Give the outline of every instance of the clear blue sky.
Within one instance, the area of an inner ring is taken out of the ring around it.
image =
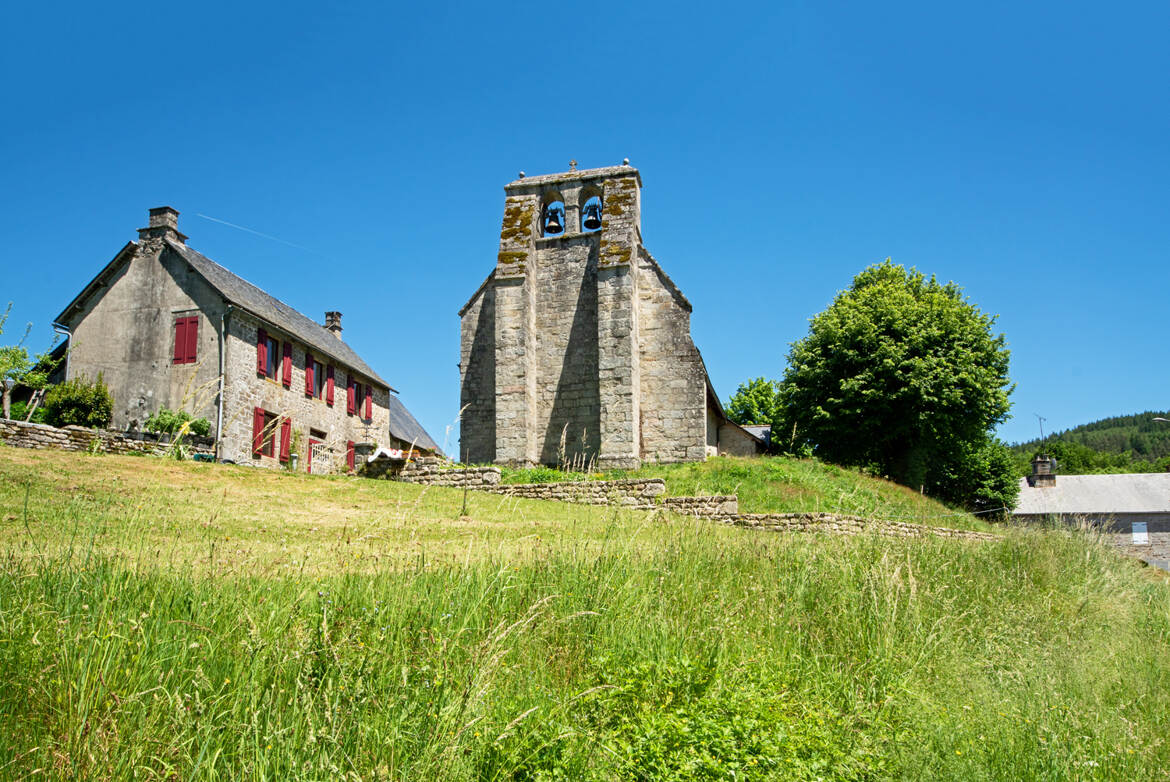
[[[328,308],[343,311],[346,339],[401,392],[402,399],[441,444],[458,410],[458,310],[494,265],[505,184],[517,174],[617,164],[627,156],[643,175],[643,232],[648,247],[694,304],[692,332],[724,400],[748,377],[782,375],[788,346],[861,268],[886,257],[960,284],[972,301],[998,318],[1012,350],[1014,417],[999,432],[1009,442],[1037,435],[1036,412],[1055,430],[1107,416],[1170,406],[1166,304],[1170,283],[1170,5],[1163,3],[732,3],[484,3],[475,8],[435,4],[153,3],[10,5],[0,35],[4,117],[0,130],[0,232],[4,262],[0,299],[16,303],[8,334],[32,320],[34,348],[49,343],[50,321],[144,223],[149,206],[173,205],[192,246],[316,319]],[[284,244],[201,218],[202,214],[279,238]]]

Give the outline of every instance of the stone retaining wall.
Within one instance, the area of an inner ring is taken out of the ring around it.
[[[389,472],[388,477],[400,481],[419,484],[452,487],[463,487],[490,490],[501,482],[501,470],[497,467],[478,467],[444,468],[445,462],[439,458],[425,457],[407,462],[398,473]]]
[[[510,496],[595,505],[607,505],[614,504],[633,509],[651,509],[659,507],[658,498],[666,491],[665,482],[661,479],[623,479],[625,480],[568,482],[533,484],[502,484],[491,489],[494,493]]]
[[[932,536],[980,541],[991,541],[999,539],[995,534],[928,526],[903,522],[870,520],[860,517],[827,513],[792,513],[788,514],[736,514],[716,519],[725,523],[751,528],[783,532],[823,532],[833,534],[875,534],[892,537],[913,538]]]
[[[661,501],[661,507],[681,514],[706,518],[717,518],[735,515],[738,511],[738,501],[736,495],[714,495],[710,496],[692,496],[664,497]]]
[[[171,446],[171,436],[146,433],[124,433],[71,425],[61,428],[0,418],[0,441],[15,447],[42,449],[46,448],[76,451],[95,449],[101,452],[120,454],[130,453],[165,454]],[[214,441],[209,438],[187,437],[182,443],[189,453],[214,454]]]

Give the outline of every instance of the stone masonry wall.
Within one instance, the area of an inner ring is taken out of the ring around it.
[[[205,417],[215,425],[215,388],[218,375],[218,340],[219,316],[223,309],[222,299],[159,237],[149,237],[125,248],[102,289],[88,298],[67,325],[72,326],[66,372],[69,379],[84,375],[93,380],[100,372],[114,399],[112,425],[120,430],[137,428],[162,407],[191,412],[196,417]],[[173,364],[176,317],[198,316],[196,362],[192,364]]]
[[[597,238],[595,234],[581,234],[574,237],[539,239],[528,282],[535,299],[535,403],[532,435],[540,462],[546,464],[573,463],[584,465],[597,459],[601,444],[601,418],[603,405],[599,389]]]
[[[37,449],[54,449],[76,451],[87,451],[93,448],[104,453],[126,454],[131,453],[165,454],[171,447],[171,437],[141,433],[128,434],[106,430],[72,426],[58,428],[42,424],[30,423],[0,418],[0,440],[8,446]],[[214,441],[209,438],[191,437],[184,438],[183,445],[189,453],[210,455],[214,453]]]
[[[491,490],[495,493],[509,496],[594,505],[619,505],[632,509],[652,509],[658,506],[656,501],[665,491],[665,483],[660,479],[625,479],[627,480],[603,481],[564,482],[535,484],[502,484]]]
[[[670,462],[703,460],[706,455],[706,379],[700,356],[690,336],[690,306],[665,275],[649,253],[641,251],[638,258],[638,312],[639,324],[641,456],[647,461]]]
[[[828,513],[792,513],[788,514],[735,514],[718,520],[737,526],[783,532],[819,532],[835,534],[875,534],[883,536],[908,538],[935,537],[976,541],[995,541],[999,536],[988,533],[912,524],[903,522],[872,520],[854,516]]]
[[[661,501],[661,507],[680,514],[708,518],[718,518],[737,515],[738,511],[738,501],[736,495],[707,495],[703,496],[690,496],[664,497]]]
[[[228,316],[225,358],[225,390],[223,435],[221,458],[239,463],[278,468],[279,441],[272,456],[252,456],[253,410],[258,407],[277,415],[290,417],[294,431],[300,432],[300,464],[303,470],[308,464],[306,451],[311,428],[324,433],[323,441],[329,450],[332,470],[344,469],[348,441],[386,443],[389,437],[388,389],[372,384],[367,377],[355,376],[362,385],[371,384],[373,390],[373,417],[368,423],[358,415],[347,414],[346,383],[350,368],[335,364],[335,388],[333,405],[305,393],[305,367],[307,353],[326,366],[331,363],[327,357],[315,354],[304,345],[269,327],[268,331],[281,343],[281,354],[286,340],[293,343],[293,363],[291,385],[285,389],[279,371],[275,381],[257,374],[256,343],[260,321],[236,309]],[[316,463],[314,472],[322,466]]]
[[[460,384],[460,462],[468,464],[494,463],[496,456],[495,362],[495,294],[493,273],[473,296],[461,312]]]
[[[473,467],[451,468],[445,467],[443,461],[437,458],[424,458],[410,461],[398,473],[388,472],[387,477],[397,481],[426,485],[453,487],[466,487],[486,490],[490,490],[500,482],[501,472],[498,467]]]

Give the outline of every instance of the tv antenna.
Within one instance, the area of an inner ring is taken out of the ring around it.
[[[1041,442],[1045,441],[1045,437],[1043,428],[1043,424],[1047,419],[1036,412],[1035,416],[1038,420],[1041,436]]]

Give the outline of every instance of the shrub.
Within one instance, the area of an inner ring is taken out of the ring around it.
[[[20,421],[25,421],[28,413],[28,403],[21,401],[11,403],[11,420]],[[45,410],[43,405],[36,408],[29,422],[36,423],[45,423]]]
[[[176,434],[181,431],[186,423],[186,432],[193,435],[205,437],[210,435],[210,422],[205,418],[195,419],[190,413],[181,410],[175,411],[162,407],[148,418],[144,425],[146,431],[156,433]]]
[[[100,372],[96,380],[90,381],[84,377],[74,378],[49,389],[44,400],[45,422],[55,426],[77,425],[95,428],[102,428],[108,426],[112,419],[113,400]]]

